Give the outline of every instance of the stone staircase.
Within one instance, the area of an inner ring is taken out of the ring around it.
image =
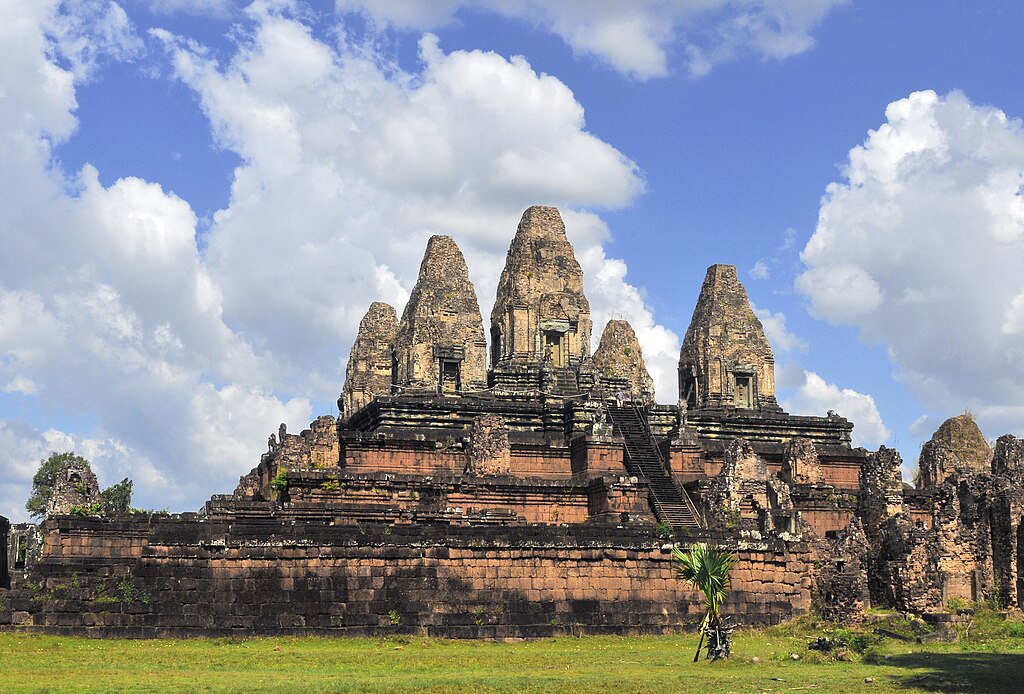
[[[555,368],[550,370],[549,374],[550,380],[545,390],[548,390],[550,395],[566,397],[579,395],[579,387],[575,370],[571,368]]]
[[[675,529],[700,529],[702,525],[698,511],[684,489],[676,483],[667,470],[661,452],[655,444],[646,421],[639,407],[631,403],[625,403],[620,406],[609,405],[608,412],[616,433],[624,438],[626,453],[626,467],[630,474],[647,478],[649,482],[651,507],[659,521],[668,523]]]

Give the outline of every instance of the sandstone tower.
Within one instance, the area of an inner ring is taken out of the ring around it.
[[[691,321],[682,345],[679,362],[679,389],[680,405],[692,409],[736,408],[746,410],[781,411],[775,398],[774,359],[770,344],[764,333],[763,326],[751,309],[745,289],[739,281],[735,266],[717,264],[708,269]]]
[[[525,211],[510,246],[498,286],[496,299],[491,316],[491,363],[493,383],[497,391],[530,392],[554,388],[564,394],[579,392],[581,366],[590,359],[589,342],[591,331],[590,306],[584,294],[583,273],[566,235],[564,224],[557,209],[552,207],[534,206]]]
[[[965,414],[946,419],[929,440],[922,447],[919,459],[919,488],[930,489],[940,486],[950,474],[972,471],[985,473],[991,471],[993,451],[971,414]]]
[[[392,346],[397,330],[397,317],[394,307],[382,302],[373,302],[362,320],[348,360],[345,382],[338,405],[343,417],[347,417],[369,403],[375,396],[390,394],[392,385]]]
[[[621,390],[629,398],[651,403],[655,402],[653,381],[647,370],[639,342],[631,325],[626,320],[609,320],[602,333],[600,343],[593,357],[594,367],[602,385],[608,393],[615,393]]]
[[[478,300],[463,255],[451,237],[436,235],[429,239],[417,281],[398,326],[393,345],[392,381],[396,394],[429,393],[453,394],[483,390],[487,387],[486,342]]]

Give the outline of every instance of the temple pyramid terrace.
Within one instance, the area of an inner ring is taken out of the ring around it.
[[[774,352],[732,265],[710,266],[679,353],[679,402],[658,405],[636,332],[626,321],[610,320],[592,357],[592,324],[584,277],[557,209],[537,206],[526,209],[514,234],[497,288],[487,336],[465,259],[452,236],[430,237],[415,286],[400,318],[387,303],[371,303],[351,350],[337,413],[322,414],[297,434],[282,424],[232,494],[215,494],[197,513],[104,515],[92,512],[96,480],[72,469],[59,479],[47,517],[38,525],[0,523],[0,626],[18,629],[129,636],[276,633],[373,634],[407,633],[457,637],[533,637],[572,633],[660,633],[685,629],[703,614],[703,598],[675,578],[671,547],[702,541],[732,550],[738,558],[724,612],[743,624],[774,623],[815,609],[835,621],[853,620],[871,605],[940,617],[951,599],[992,601],[1017,610],[1024,590],[1024,441],[1007,434],[990,446],[969,414],[948,419],[922,449],[917,486],[903,482],[898,452],[851,447],[852,424],[837,413],[804,417],[784,412],[776,400]]]

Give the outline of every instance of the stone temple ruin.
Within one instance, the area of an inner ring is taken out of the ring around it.
[[[231,495],[214,495],[198,513],[104,517],[70,512],[95,495],[95,481],[71,470],[40,526],[0,524],[0,623],[15,628],[126,635],[276,632],[365,633],[401,631],[450,636],[537,636],[564,633],[654,633],[690,627],[702,613],[702,599],[674,578],[670,544],[703,541],[730,548],[739,556],[725,610],[742,623],[771,623],[815,609],[836,620],[852,620],[871,604],[924,614],[942,612],[955,597],[1017,607],[1024,591],[1024,441],[1004,435],[992,450],[969,415],[949,419],[922,450],[917,486],[902,482],[899,454],[884,447],[873,453],[851,446],[852,423],[832,412],[822,418],[787,414],[776,401],[772,349],[732,265],[709,267],[679,356],[679,403],[659,406],[634,330],[625,321],[610,320],[591,356],[592,323],[582,274],[556,208],[530,207],[513,237],[486,333],[477,297],[457,242],[444,235],[429,239],[416,285],[400,318],[388,304],[371,303],[352,348],[336,416],[320,416],[298,435],[282,427],[269,437],[268,450]]]

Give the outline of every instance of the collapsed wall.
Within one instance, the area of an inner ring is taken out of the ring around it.
[[[900,455],[886,447],[868,455],[863,468],[855,521],[846,530],[832,535],[832,547],[823,547],[818,564],[827,570],[819,582],[822,594],[868,596],[867,602],[919,614],[945,611],[953,601],[986,602],[1002,608],[1017,607],[1024,588],[1024,478],[1020,464],[1024,442],[1008,435],[998,439],[994,454],[971,417],[964,415],[945,421],[930,441],[922,447],[917,488],[902,483]]]

